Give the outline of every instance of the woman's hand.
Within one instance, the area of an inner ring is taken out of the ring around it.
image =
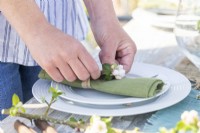
[[[84,80],[88,79],[91,76],[93,79],[97,79],[100,75],[100,71],[95,61],[82,45],[79,41],[70,36],[65,34],[54,27],[49,25],[43,32],[44,33],[39,33],[34,37],[30,39],[26,42],[31,54],[36,61],[54,80],[58,82],[61,82],[64,78],[69,81],[73,81],[77,79]]]
[[[95,37],[101,49],[99,56],[102,63],[107,63],[112,64],[117,62],[119,64],[123,65],[123,66],[127,73],[131,68],[133,62],[134,56],[136,52],[136,46],[134,42],[132,40],[122,28],[118,22],[115,22],[111,24],[107,24],[103,23],[96,26],[95,27],[93,31],[95,32]]]
[[[122,65],[123,65],[127,73],[130,69],[132,65],[135,53],[136,53],[136,45],[122,28],[119,23],[115,14],[114,8],[113,5],[112,0],[99,0],[101,1],[95,0],[84,0],[86,6],[91,19],[90,18],[93,33],[97,42],[101,49],[100,55],[100,59],[102,63],[107,63],[112,64],[117,62]]]

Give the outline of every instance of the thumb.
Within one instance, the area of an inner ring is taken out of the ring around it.
[[[102,48],[99,54],[99,57],[102,64],[109,63],[107,64],[112,64],[116,63],[115,56],[116,58],[116,50],[108,47],[102,47]]]

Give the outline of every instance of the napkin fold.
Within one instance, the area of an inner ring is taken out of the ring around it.
[[[102,92],[119,95],[135,97],[142,98],[147,98],[155,96],[158,93],[162,90],[164,84],[162,80],[154,78],[124,78],[120,80],[113,80],[107,81],[98,79],[96,80],[92,80],[84,81],[77,80],[73,82],[69,82],[66,80],[62,81],[61,83],[68,85],[72,87],[79,88],[91,88]],[[52,79],[43,69],[39,74],[39,78],[44,79],[52,80]]]

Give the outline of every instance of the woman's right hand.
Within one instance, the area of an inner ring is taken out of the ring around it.
[[[64,80],[65,79],[69,81],[73,81],[77,79],[77,78],[83,81],[86,80],[90,77],[94,79],[98,79],[100,75],[100,71],[96,62],[79,41],[70,36],[65,34],[51,25],[48,25],[42,32],[38,33],[35,37],[31,37],[27,40],[26,44],[29,49],[31,54],[38,64],[51,76],[54,81],[60,82]]]

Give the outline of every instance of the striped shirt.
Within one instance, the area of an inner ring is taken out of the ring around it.
[[[49,22],[50,23],[67,34],[72,36],[81,41],[85,39],[87,32],[88,26],[88,22],[85,14],[83,10],[81,0],[35,0],[35,1],[41,10],[44,14],[46,18]],[[10,62],[20,64],[27,66],[33,66],[37,65],[37,64],[32,57],[29,52],[29,51],[23,41],[18,34],[12,27],[2,14],[0,14],[0,61],[3,62]]]

